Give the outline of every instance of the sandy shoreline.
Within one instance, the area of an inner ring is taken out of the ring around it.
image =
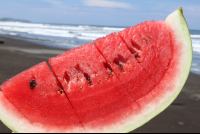
[[[200,120],[200,76],[196,75],[197,74],[190,73],[189,77],[181,93],[175,101],[163,112],[148,123],[134,131],[133,132],[179,132],[200,132],[200,126],[199,128]],[[0,84],[15,75],[41,62],[46,61],[50,58],[55,56],[66,51],[62,49],[52,48],[35,44],[30,42],[23,41],[0,36],[0,76]],[[11,131],[5,126],[0,122],[0,133],[10,133]]]

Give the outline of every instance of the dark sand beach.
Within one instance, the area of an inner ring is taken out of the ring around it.
[[[189,77],[182,91],[176,100],[164,111],[156,117],[147,123],[143,126],[132,132],[145,132],[149,133],[170,132],[184,133],[188,132],[200,132],[200,76],[196,75],[197,74],[190,73]],[[67,50],[46,47],[46,46],[39,45],[29,42],[18,40],[0,36],[0,84],[1,84],[8,79],[17,74],[41,62],[46,61],[50,58],[54,57],[58,54],[65,52]],[[11,133],[11,130],[10,130],[0,122],[0,133]]]

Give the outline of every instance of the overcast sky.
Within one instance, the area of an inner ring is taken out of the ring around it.
[[[200,0],[0,0],[0,18],[5,17],[12,17],[12,18],[29,20],[33,22],[59,23],[68,24],[87,24],[98,25],[121,26],[132,26],[144,21],[157,20],[164,20],[170,13],[179,8],[183,7],[185,17],[190,29],[200,29]]]

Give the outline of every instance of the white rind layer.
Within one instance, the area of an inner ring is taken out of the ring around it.
[[[186,81],[190,71],[192,59],[192,45],[190,35],[187,24],[184,17],[182,12],[182,8],[177,10],[171,14],[167,17],[166,21],[169,25],[173,34],[174,40],[175,41],[174,46],[175,49],[178,48],[173,61],[171,63],[170,69],[166,73],[164,77],[160,83],[153,91],[153,92],[144,97],[137,101],[137,104],[141,107],[142,111],[138,112],[137,110],[133,113],[128,114],[130,115],[125,115],[126,118],[117,123],[110,126],[99,129],[89,128],[85,128],[85,130],[81,130],[80,128],[72,128],[69,130],[62,128],[54,128],[48,129],[51,127],[45,127],[45,125],[35,124],[30,123],[20,112],[7,101],[0,91],[0,119],[6,124],[8,124],[8,127],[15,132],[60,132],[60,130],[64,130],[61,132],[118,132],[116,133],[123,132],[128,132],[133,130],[141,126],[150,120],[161,112],[165,109],[171,104],[181,91]],[[161,91],[158,89],[162,89]]]

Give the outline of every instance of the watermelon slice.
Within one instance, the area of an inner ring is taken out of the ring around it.
[[[189,74],[192,61],[192,47],[190,35],[187,24],[183,15],[182,7],[169,15],[165,21],[154,21],[144,22],[130,28],[128,28],[118,33],[113,33],[104,37],[95,40],[94,44],[88,43],[82,46],[68,51],[56,57],[49,59],[51,70],[45,61],[13,77],[1,85],[0,98],[0,118],[9,128],[15,132],[129,132],[139,127],[157,115],[170,105],[180,92],[186,81]]]

